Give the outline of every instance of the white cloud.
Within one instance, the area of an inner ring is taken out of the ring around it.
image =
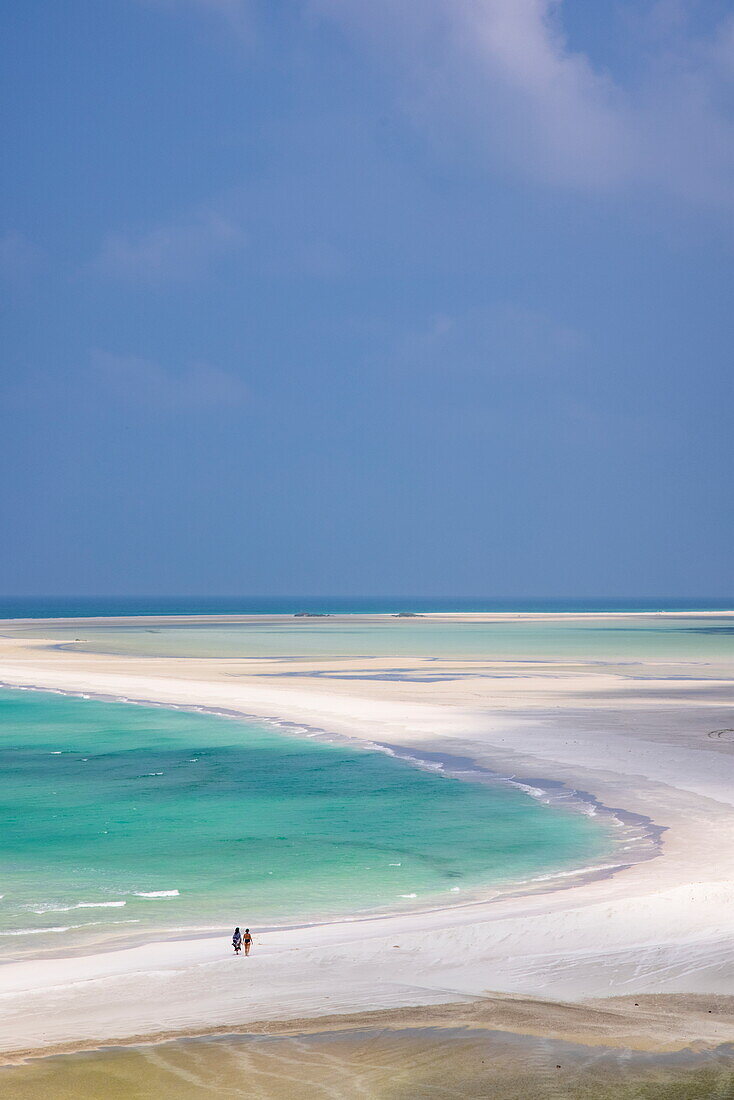
[[[480,95],[491,139],[501,141],[509,157],[521,166],[538,168],[554,182],[605,186],[617,180],[629,170],[630,153],[622,96],[611,80],[603,74],[596,72],[587,58],[568,49],[555,16],[558,7],[547,0],[491,0],[483,5],[460,2],[456,10],[461,20],[456,41],[459,53],[467,60],[473,82],[472,96]]]
[[[117,402],[170,411],[197,410],[220,406],[231,407],[245,403],[249,397],[248,388],[240,378],[211,365],[195,363],[179,371],[170,370],[153,361],[134,356],[117,355],[106,351],[98,350],[93,353],[91,380],[95,386],[104,390],[109,397]]]
[[[705,35],[692,31],[683,0],[662,0],[627,24],[629,65],[623,79],[604,71],[587,54],[571,48],[563,29],[563,0],[407,0],[397,5],[391,0],[310,0],[310,9],[341,24],[357,41],[377,51],[392,78],[401,108],[451,154],[473,152],[498,168],[516,170],[550,183],[595,191],[640,185],[710,206],[731,208],[734,189],[734,16],[727,16]]]
[[[210,267],[227,254],[242,247],[245,241],[244,232],[238,224],[215,213],[208,212],[178,223],[162,225],[138,234],[111,233],[104,240],[99,254],[94,263],[95,269],[111,276],[154,284],[191,279]]]
[[[557,373],[575,365],[586,342],[583,334],[572,326],[563,323],[545,313],[520,304],[507,302],[495,304],[487,308],[455,314],[436,314],[419,329],[408,334],[399,342],[394,358],[395,363],[407,368],[455,373],[468,372],[492,375],[512,375]]]

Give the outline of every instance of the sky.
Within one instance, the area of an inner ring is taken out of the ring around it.
[[[734,596],[732,337],[734,333],[734,12],[728,0],[99,0],[2,5],[3,80],[0,278],[3,305],[0,391],[0,594],[642,596]]]

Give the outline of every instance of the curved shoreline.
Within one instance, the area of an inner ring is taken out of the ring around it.
[[[171,661],[51,651],[40,640],[0,638],[0,679],[15,686],[143,699],[163,705],[204,707],[262,719],[279,713],[284,723],[334,730],[338,736],[420,757],[421,750],[448,760],[461,757],[520,779],[542,775],[569,788],[590,792],[606,807],[623,806],[667,829],[663,855],[594,881],[471,905],[277,931],[259,936],[244,985],[223,944],[209,937],[168,942],[45,963],[13,963],[0,968],[0,998],[13,1017],[0,1020],[0,1050],[38,1049],[92,1035],[95,1047],[126,1034],[182,1033],[257,1020],[279,1021],[481,998],[491,991],[569,1001],[631,993],[724,994],[734,986],[734,786],[730,778],[733,746],[707,733],[729,726],[732,677],[690,685],[662,679],[659,663],[651,664],[643,681],[616,666],[564,661],[551,670],[518,667],[512,678],[473,675],[469,682],[434,684],[352,681],[328,684],[304,677],[285,686],[258,675],[277,662],[178,658]],[[32,1022],[51,988],[59,1010],[39,1038]]]
[[[459,780],[490,786],[510,786],[543,803],[585,816],[596,816],[621,830],[612,850],[601,866],[584,864],[536,874],[527,879],[515,879],[473,884],[471,900],[453,900],[441,894],[414,906],[395,908],[385,906],[348,915],[341,913],[318,919],[299,919],[298,914],[261,927],[264,932],[327,926],[347,919],[355,923],[395,916],[470,909],[484,904],[571,889],[624,871],[636,864],[660,856],[666,827],[658,825],[645,815],[607,806],[592,794],[546,778],[509,776],[478,763],[475,759],[433,752],[419,746],[409,752],[396,745],[358,740],[343,734],[271,716],[263,717],[238,711],[150,700],[0,681],[0,689],[50,694],[116,704],[188,712],[237,721],[249,721],[331,743],[342,744],[358,751],[383,752],[412,766]],[[101,953],[163,940],[180,941],[189,937],[219,939],[227,928],[197,932],[196,927],[169,929],[163,927],[117,935],[95,945]],[[76,945],[32,956],[40,962],[48,958],[78,957],[84,953],[84,945]],[[632,850],[622,857],[625,848]]]

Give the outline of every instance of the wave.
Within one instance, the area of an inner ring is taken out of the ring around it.
[[[80,902],[66,906],[58,906],[50,904],[41,906],[37,908],[29,907],[33,912],[40,915],[51,912],[66,912],[79,909],[114,908],[122,907],[126,905],[126,901],[123,900],[119,901],[93,902]]]
[[[80,927],[78,926],[58,926],[56,927],[25,929],[9,930],[0,932],[0,936],[4,937],[28,935],[48,933],[56,933],[68,931],[73,927]]]
[[[63,933],[72,930],[85,929],[107,923],[107,922],[98,921],[81,924],[77,924],[69,926],[58,926],[38,928],[12,929],[13,930],[0,931],[0,937],[21,936],[51,933]],[[130,920],[109,922],[110,925],[140,923],[140,920]]]
[[[139,892],[137,891],[133,892],[135,896],[148,899],[153,899],[179,896],[179,891],[175,889],[173,890],[156,891],[146,892]]]
[[[554,879],[559,879],[619,870],[627,865],[617,863],[615,864],[606,864],[595,866],[586,866],[564,871],[558,871],[542,875],[535,876],[531,879],[522,881],[537,882],[550,881]]]

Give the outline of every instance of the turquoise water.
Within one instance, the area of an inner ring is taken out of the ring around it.
[[[97,939],[166,930],[265,924],[471,898],[480,887],[584,865],[611,851],[610,828],[597,819],[546,805],[507,785],[471,783],[417,768],[379,751],[366,751],[282,732],[278,728],[203,714],[33,692],[0,690],[0,943],[4,951],[45,951]]]
[[[734,659],[734,617],[617,615],[599,618],[555,618],[526,620],[461,620],[457,619],[336,616],[321,619],[262,615],[246,619],[222,618],[212,621],[149,618],[141,622],[72,621],[65,623],[0,626],[0,633],[54,638],[86,651],[155,656],[301,658],[443,657],[448,658],[527,660],[543,659],[654,660],[726,662]]]

